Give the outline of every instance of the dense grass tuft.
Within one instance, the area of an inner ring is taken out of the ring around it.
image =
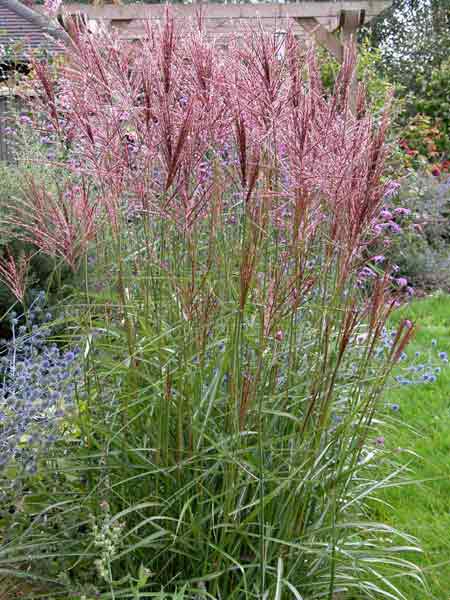
[[[386,453],[377,435],[383,391],[415,330],[412,321],[403,319],[391,336],[385,327],[398,299],[395,288],[403,283],[380,270],[368,249],[386,230],[384,205],[395,187],[385,179],[387,109],[377,123],[366,110],[362,89],[355,107],[351,97],[355,55],[349,47],[333,93],[324,95],[313,51],[304,52],[289,34],[282,54],[275,37],[253,30],[222,53],[199,30],[178,33],[169,14],[161,27],[153,27],[139,48],[106,33],[96,38],[79,34],[69,61],[57,72],[36,61],[36,128],[42,127],[55,147],[52,185],[30,176],[20,199],[9,205],[2,227],[16,227],[23,241],[67,265],[78,283],[58,311],[66,333],[59,343],[80,344],[83,372],[74,385],[75,407],[63,420],[59,439],[40,460],[35,477],[19,477],[13,456],[4,473],[11,494],[22,495],[21,508],[6,518],[0,556],[2,573],[35,578],[63,593],[113,599],[161,598],[235,600],[368,598],[405,599],[396,583],[407,576],[421,584],[420,571],[400,553],[417,551],[415,539],[371,518],[367,500],[392,480],[395,472],[380,480],[379,462]],[[32,371],[40,359],[39,350],[28,361]],[[14,281],[3,278],[15,294]],[[66,380],[59,367],[54,377]]]

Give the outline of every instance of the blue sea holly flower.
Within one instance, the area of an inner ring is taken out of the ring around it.
[[[439,358],[444,361],[448,359],[448,355],[447,352],[439,352]]]
[[[391,405],[391,410],[394,412],[398,412],[400,408],[399,404],[395,403]]]
[[[75,359],[75,355],[74,352],[70,351],[65,354],[65,358],[67,362],[71,362]]]
[[[4,470],[12,461],[17,472],[21,470],[34,474],[40,453],[48,450],[48,443],[57,438],[60,420],[66,414],[69,407],[73,406],[77,387],[82,387],[79,356],[74,350],[61,351],[55,344],[49,346],[46,341],[48,336],[43,336],[39,324],[38,315],[42,321],[43,311],[37,311],[35,305],[33,318],[37,321],[30,336],[28,327],[24,331],[21,326],[11,340],[4,340],[1,345],[3,354],[0,358],[0,411],[2,418],[0,429],[0,470]],[[14,319],[21,320],[23,316],[14,315]],[[45,332],[51,334],[50,327]]]
[[[432,339],[431,344],[433,345],[431,346],[435,346],[437,345],[437,341],[436,339]]]

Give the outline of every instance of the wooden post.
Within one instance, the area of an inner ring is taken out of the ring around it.
[[[315,17],[298,17],[294,20],[299,23],[307,33],[314,37],[318,44],[326,48],[339,63],[342,63],[343,59],[343,46],[338,37],[329,31],[323,26],[318,21]]]
[[[352,43],[356,41],[357,30],[364,22],[365,17],[364,10],[347,10],[341,12],[340,25],[341,38],[344,46]],[[351,109],[354,113],[356,110],[358,86],[356,68],[350,85],[350,103]]]

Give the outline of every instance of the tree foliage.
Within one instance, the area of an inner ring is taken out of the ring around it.
[[[423,78],[427,79],[435,68],[439,68],[450,54],[450,0],[393,0],[392,6],[376,19],[371,25],[368,35],[372,46],[380,48],[382,55],[382,62],[385,72],[393,79],[413,91],[418,91],[419,86],[423,85]]]

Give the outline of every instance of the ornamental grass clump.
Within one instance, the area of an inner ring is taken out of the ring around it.
[[[382,352],[384,326],[396,302],[389,274],[376,274],[361,287],[360,271],[373,265],[368,249],[382,232],[377,225],[390,183],[383,179],[388,110],[378,123],[365,110],[363,89],[359,89],[355,112],[350,98],[356,53],[349,47],[333,95],[324,94],[312,49],[305,51],[289,33],[282,54],[274,37],[256,29],[231,42],[223,52],[197,28],[179,31],[168,14],[163,25],[149,28],[144,41],[131,45],[106,32],[97,37],[77,33],[68,61],[55,76],[44,64],[35,64],[37,96],[36,126],[67,150],[68,161],[54,165],[58,194],[32,180],[21,204],[7,213],[40,251],[58,256],[80,275],[81,284],[65,307],[70,328],[85,341],[84,389],[87,395],[52,460],[52,475],[60,483],[27,498],[28,510],[40,518],[3,549],[0,560],[11,572],[15,563],[73,590],[87,585],[103,598],[173,597],[226,599],[261,598],[401,598],[402,576],[420,578],[413,564],[397,553],[416,550],[412,539],[370,519],[366,501],[385,482],[377,480],[377,460],[382,453],[373,424],[386,380],[413,333],[413,325],[405,320]],[[61,168],[67,169],[69,190],[62,190]]]

